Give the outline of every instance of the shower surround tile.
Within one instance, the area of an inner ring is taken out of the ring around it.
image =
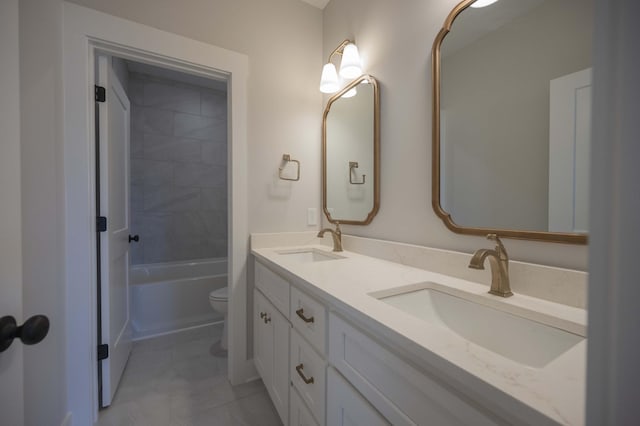
[[[227,122],[227,93],[131,72],[129,95],[132,103],[131,150],[131,198],[132,232],[140,234],[140,243],[131,246],[132,264],[161,262],[226,256],[227,238]]]
[[[227,165],[227,148],[226,143],[220,143],[216,142],[214,143],[202,143],[202,161],[207,164],[214,165]]]
[[[226,122],[227,111],[226,94],[210,90],[212,91],[203,91],[201,99],[201,115],[209,117],[213,117],[222,119]]]
[[[203,144],[197,140],[180,138],[175,136],[161,135],[145,134],[143,140],[143,156],[148,159],[169,161],[176,162],[199,163],[204,161],[201,145]]]
[[[150,134],[157,134],[172,135],[174,126],[173,119],[173,113],[170,111],[159,110],[152,107],[142,107],[143,131]]]
[[[144,194],[144,212],[148,213],[159,212],[177,212],[199,210],[201,205],[200,192],[200,188],[182,187],[176,187],[168,185],[162,185],[164,186],[145,187]]]
[[[173,164],[170,162],[164,162],[146,159],[134,158],[131,162],[132,166],[131,173],[131,185],[142,185],[145,187],[171,184],[173,177]]]
[[[227,192],[226,188],[222,187],[215,187],[213,188],[201,188],[201,201],[202,203],[201,208],[204,210],[211,210],[220,209],[220,206],[227,206]]]
[[[203,140],[213,140],[213,135],[216,127],[224,124],[221,120],[214,118],[197,115],[181,113],[176,113],[174,119],[174,135],[179,136],[193,138]]]
[[[174,86],[159,82],[150,82],[144,85],[144,105],[151,108],[200,115],[200,90],[194,88],[186,87],[182,85],[178,86]]]
[[[226,166],[214,166],[206,164],[175,164],[174,169],[174,185],[181,187],[197,187],[201,188],[226,187],[226,176],[227,172]]]

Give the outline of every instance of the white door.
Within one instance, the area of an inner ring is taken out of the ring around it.
[[[588,232],[589,188],[589,175],[591,136],[591,87],[592,83],[591,68],[552,80],[550,84],[550,134],[549,157],[549,231],[560,232]]]
[[[20,167],[20,127],[18,13],[18,0],[0,2],[0,58],[0,107],[0,184],[0,250],[0,317],[13,316],[18,323],[22,323],[22,271]],[[22,344],[15,340],[10,347],[0,353],[0,423],[10,425],[23,425],[23,371]]]
[[[98,56],[97,84],[105,89],[106,97],[105,102],[97,102],[99,114],[99,191],[100,215],[107,218],[107,228],[105,232],[100,233],[100,285],[101,343],[108,345],[108,357],[101,361],[101,406],[105,407],[110,405],[117,388],[131,350],[131,342],[129,276],[129,201],[130,103],[122,86],[113,71],[110,57]]]

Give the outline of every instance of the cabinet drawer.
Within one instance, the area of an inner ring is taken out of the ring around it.
[[[278,275],[256,260],[255,263],[255,286],[263,292],[264,294],[283,315],[288,318],[289,314],[290,296],[290,283]]]
[[[296,390],[293,387],[290,392],[290,411],[289,426],[319,426],[308,409]]]
[[[300,335],[298,332],[293,329],[291,331],[291,341],[290,368],[289,373],[292,384],[308,407],[319,424],[323,425],[325,416],[326,374],[326,363],[304,339]]]
[[[327,425],[336,426],[348,426],[352,425],[371,426],[390,426],[390,423],[385,420],[378,411],[369,404],[360,393],[356,390],[333,368],[329,367],[327,371]]]
[[[291,286],[291,304],[290,319],[294,327],[323,355],[326,353],[326,330],[327,316],[325,307],[296,288]]]
[[[329,328],[329,361],[380,413],[394,425],[417,425],[430,424],[446,426],[451,425],[494,425],[503,423],[446,388],[437,381],[419,371],[334,314],[331,314]]]

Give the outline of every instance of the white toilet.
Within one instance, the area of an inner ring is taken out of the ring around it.
[[[209,300],[211,305],[215,311],[224,314],[224,321],[223,332],[220,344],[220,347],[225,350],[227,350],[227,332],[228,296],[228,287],[224,287],[210,292],[209,296]]]

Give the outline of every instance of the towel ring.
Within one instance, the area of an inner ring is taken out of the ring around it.
[[[350,161],[349,164],[349,180],[350,184],[357,185],[361,185],[365,184],[366,175],[362,174],[362,181],[360,182],[353,181],[354,168],[355,170],[359,166],[358,162]]]
[[[279,168],[279,178],[282,180],[295,181],[299,181],[300,177],[300,162],[297,160],[292,159],[290,155],[288,154],[283,154],[282,159],[285,164]],[[296,163],[297,167],[297,171],[296,178],[289,178],[282,175],[285,165],[289,162],[291,162]]]

